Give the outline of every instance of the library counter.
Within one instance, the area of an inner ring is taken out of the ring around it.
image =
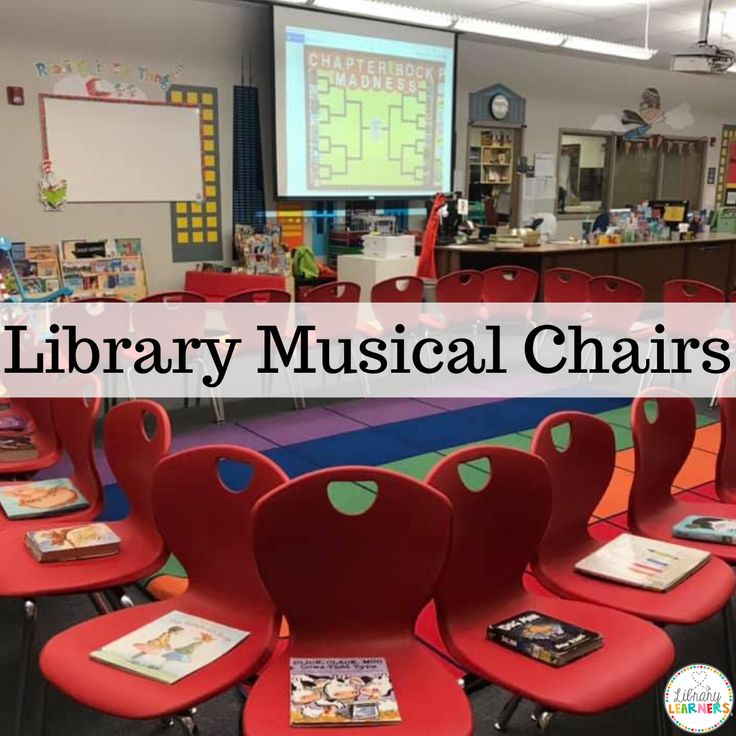
[[[652,302],[662,301],[662,283],[672,279],[689,278],[715,285],[729,294],[736,286],[736,235],[715,233],[701,239],[686,241],[675,240],[611,245],[590,246],[575,242],[550,242],[536,247],[506,248],[480,244],[437,246],[436,253],[438,276],[462,269],[484,269],[496,266],[523,266],[535,270],[541,274],[550,269],[560,267],[577,269],[593,275],[616,275],[639,282],[644,286],[646,300]]]

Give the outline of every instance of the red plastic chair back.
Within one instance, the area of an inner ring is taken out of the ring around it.
[[[435,592],[441,626],[444,630],[446,617],[461,616],[465,610],[498,605],[500,600],[523,590],[522,576],[545,531],[551,510],[552,496],[549,474],[543,461],[534,455],[512,448],[489,446],[478,446],[458,451],[440,461],[428,475],[426,482],[444,494],[453,506],[453,535],[448,561]],[[468,487],[462,477],[463,464],[488,460],[490,473],[488,481],[482,489]]]
[[[417,326],[422,309],[422,304],[424,292],[424,282],[419,277],[410,276],[390,278],[374,285],[371,291],[371,301],[373,305],[373,311],[384,330],[392,332],[398,323],[403,324],[410,333]],[[401,304],[401,308],[394,308],[389,315],[387,308],[381,306],[386,303]]]
[[[567,268],[554,268],[546,270],[543,277],[543,297],[545,304],[545,312],[550,319],[563,321],[580,322],[589,310],[590,294],[590,282],[592,278],[589,274],[579,270]],[[578,308],[571,308],[573,304],[582,306]]]
[[[550,416],[540,423],[534,434],[531,451],[546,462],[550,476],[553,494],[553,508],[549,524],[540,548],[545,555],[553,555],[588,538],[588,522],[592,513],[607,490],[614,471],[616,454],[614,433],[609,424],[595,416],[578,412],[560,412]],[[555,438],[556,433],[565,429],[568,435],[564,444]]]
[[[139,300],[140,303],[182,302],[193,303],[206,302],[205,297],[197,293],[189,291],[182,290],[180,291],[173,291],[161,292],[150,295]]]
[[[628,511],[629,521],[632,528],[638,528],[644,520],[656,514],[672,502],[671,492],[674,480],[688,456],[693,445],[696,429],[696,411],[691,399],[673,390],[657,389],[658,397],[651,391],[645,391],[632,402],[631,419],[635,456],[635,466]]]
[[[443,303],[479,303],[482,297],[483,287],[483,275],[480,271],[472,270],[460,270],[448,274],[440,278],[436,285],[436,301]]]
[[[616,276],[598,276],[591,279],[589,283],[590,295],[590,311],[592,318],[590,326],[605,332],[627,333],[640,316],[644,299],[644,289],[639,283]],[[622,305],[615,310],[606,310],[605,315],[598,306],[601,303],[614,303]]]
[[[736,379],[736,371],[731,371],[724,377],[720,387],[718,403],[720,414],[721,437],[716,466],[716,490],[721,500],[727,503],[736,503],[736,387],[734,383]]]
[[[186,569],[189,581],[186,593],[205,598],[216,603],[250,607],[267,611],[273,606],[258,576],[253,555],[251,514],[253,507],[262,496],[287,480],[287,476],[273,461],[250,449],[227,445],[213,445],[183,451],[164,458],[155,469],[153,480],[153,502],[155,519],[167,546]],[[228,461],[251,471],[246,488],[233,490],[224,484],[222,463]]]
[[[305,292],[302,297],[302,302],[309,303],[352,303],[360,301],[361,291],[359,284],[353,282],[341,281],[335,281],[317,286]]]
[[[289,621],[294,651],[304,639],[322,645],[325,653],[340,643],[351,642],[357,651],[366,640],[412,637],[415,619],[430,597],[446,559],[451,533],[451,507],[442,494],[419,481],[391,471],[370,467],[337,467],[311,473],[290,481],[260,501],[254,511],[254,543],[257,562],[264,584]],[[329,494],[338,492],[340,483],[376,484],[377,492],[371,506],[361,514],[347,515],[333,507]]]
[[[153,473],[159,461],[168,454],[171,440],[171,427],[167,412],[160,404],[147,400],[133,400],[114,406],[105,417],[103,433],[106,458],[116,480],[130,504],[130,518],[146,526],[152,527],[158,535],[153,516],[152,491]],[[155,425],[149,431],[146,427],[146,417]]]
[[[99,391],[92,397],[81,396],[70,398],[57,397],[51,399],[54,424],[62,447],[72,464],[73,470],[71,479],[90,504],[90,513],[95,514],[102,511],[103,503],[102,486],[95,460],[94,441],[95,421],[98,415],[101,403]],[[98,388],[96,381],[93,385]]]
[[[482,301],[490,303],[497,302],[509,302],[530,303],[535,301],[539,284],[539,273],[528,268],[513,265],[495,267],[483,271]]]
[[[695,280],[683,279],[677,279],[666,282],[663,287],[664,315],[669,334],[706,339],[715,328],[719,326],[725,304],[725,291],[706,283]],[[701,305],[695,312],[687,307],[696,304],[708,304],[707,308]]]
[[[12,400],[12,408],[19,408],[21,413],[26,413],[32,420],[35,430],[36,437],[34,441],[36,445],[41,445],[49,451],[59,447],[59,441],[53,418],[52,399],[43,397],[20,397]]]
[[[315,335],[319,338],[348,337],[356,330],[361,291],[360,286],[352,282],[342,282],[338,281],[321,285],[309,290],[302,298],[304,312],[308,321],[316,327]],[[341,309],[334,309],[327,312],[323,309],[310,309],[311,304],[332,304],[341,305]]]
[[[436,283],[436,301],[448,305],[442,308],[445,321],[447,327],[466,326],[477,322],[480,316],[480,307],[483,285],[483,275],[480,271],[470,270],[461,270],[443,276]]]
[[[223,303],[291,303],[291,295],[288,291],[277,289],[250,289],[229,295],[223,299]]]

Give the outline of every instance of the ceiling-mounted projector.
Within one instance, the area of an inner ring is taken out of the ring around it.
[[[700,40],[692,47],[684,51],[672,53],[671,68],[674,71],[703,74],[718,74],[726,72],[736,61],[736,51],[716,46],[708,41],[712,0],[704,0],[701,13],[700,32]]]

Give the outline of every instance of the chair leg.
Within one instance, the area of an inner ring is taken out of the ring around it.
[[[90,601],[99,615],[106,615],[114,611],[115,608],[101,591],[97,591],[87,595]]]
[[[43,677],[40,686],[37,700],[38,724],[35,733],[39,736],[46,736],[46,713],[49,682]]]
[[[734,636],[734,624],[731,600],[729,599],[722,610],[722,614],[724,626],[724,635],[729,679],[733,681],[736,676],[736,658],[734,650],[734,645],[736,645],[736,640]]]
[[[196,736],[199,732],[199,730],[194,717],[196,713],[196,708],[192,708],[186,713],[175,716],[175,721],[179,726],[184,736]]]
[[[543,733],[547,732],[552,721],[554,719],[555,713],[550,711],[542,711],[538,718],[537,723],[539,731]]]
[[[512,695],[505,703],[497,720],[494,724],[495,730],[502,732],[506,730],[511,719],[518,708],[522,700],[520,696],[516,695]]]
[[[37,605],[33,599],[24,600],[24,619],[22,635],[22,644],[18,675],[18,687],[16,701],[15,736],[24,736],[25,730],[25,724],[24,720],[26,695],[30,677],[30,667],[34,641],[37,617]]]

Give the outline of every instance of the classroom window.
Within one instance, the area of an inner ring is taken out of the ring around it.
[[[612,143],[612,137],[607,134],[582,133],[571,131],[561,131],[558,164],[558,214],[591,214],[599,212],[606,207],[608,196],[609,177]]]

